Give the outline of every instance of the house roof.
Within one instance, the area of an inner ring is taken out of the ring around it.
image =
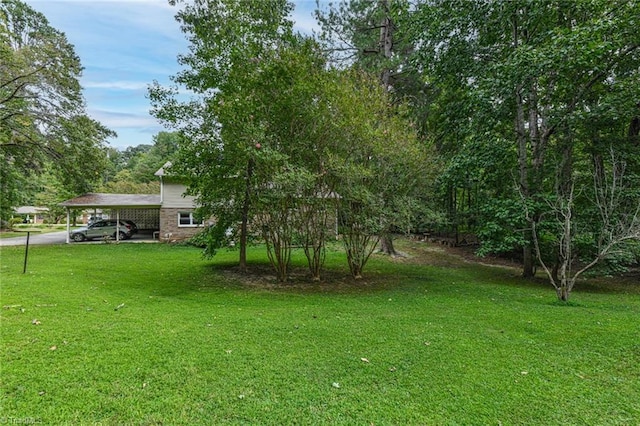
[[[38,214],[50,211],[47,207],[25,206],[22,206],[14,209],[15,213],[18,214]]]
[[[91,208],[91,207],[112,208],[159,208],[161,205],[161,199],[160,195],[144,194],[115,194],[93,193],[88,193],[66,201],[59,204],[64,207]]]
[[[159,177],[165,176],[169,173],[167,173],[168,169],[172,166],[172,162],[168,161],[157,171],[153,174],[156,176],[161,176]]]

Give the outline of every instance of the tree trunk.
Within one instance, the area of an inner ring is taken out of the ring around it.
[[[390,256],[396,256],[399,254],[398,253],[395,249],[392,235],[387,233],[381,237],[381,243],[380,252],[386,254]]]
[[[525,131],[524,101],[522,97],[522,86],[518,85],[515,92],[516,106],[516,115],[514,125],[516,137],[518,160],[519,180],[518,178],[519,189],[524,202],[528,201],[530,194],[528,170],[527,141]],[[533,268],[533,251],[531,245],[531,239],[523,246],[523,263],[522,276],[526,278],[533,277],[534,273]],[[531,222],[532,218],[528,217],[528,221]]]
[[[380,27],[380,38],[379,40],[380,48],[384,57],[388,60],[393,57],[393,24],[390,15],[390,9],[389,0],[379,0],[379,6],[384,10],[384,15]],[[398,254],[394,248],[393,239],[390,233],[385,233],[381,238],[381,245],[380,252],[391,256],[395,256]],[[381,82],[387,92],[391,90],[392,83],[391,79],[392,71],[388,62],[383,68],[381,75]]]
[[[535,264],[533,250],[530,244],[526,244],[523,248],[523,269],[522,276],[525,278],[531,278],[535,276]]]
[[[380,25],[380,30],[379,49],[387,60],[393,57],[393,26],[389,14],[389,0],[380,0],[379,5],[384,10],[384,16]],[[387,91],[391,90],[391,70],[388,64],[385,64],[381,73],[380,79],[382,84]]]
[[[247,236],[248,208],[248,203],[245,199],[245,203],[243,207],[241,226],[240,234],[239,249],[239,267],[242,272],[246,272],[247,267],[246,256]]]
[[[253,173],[254,160],[250,159],[247,166],[246,184],[245,191],[245,196],[242,209],[241,222],[239,256],[239,267],[242,272],[246,272],[247,268],[246,252],[247,246],[248,223],[250,206],[251,189],[251,181]]]
[[[570,291],[568,287],[568,286],[564,285],[564,284],[557,288],[556,289],[557,296],[559,301],[566,302],[569,300]]]
[[[560,265],[560,259],[557,259],[555,263],[551,273],[551,276],[552,282],[558,282],[559,278],[559,274],[558,276]]]

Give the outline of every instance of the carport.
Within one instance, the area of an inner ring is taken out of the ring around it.
[[[143,194],[115,194],[93,193],[88,193],[60,203],[66,210],[66,227],[67,231],[66,242],[70,244],[71,218],[71,212],[74,210],[81,210],[98,209],[115,211],[117,223],[121,221],[121,211],[131,211],[132,209],[153,210],[158,217],[161,205],[161,199],[160,195]],[[119,232],[116,232],[116,239],[119,240]]]

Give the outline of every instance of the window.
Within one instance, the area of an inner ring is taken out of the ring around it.
[[[178,215],[178,226],[181,227],[193,227],[198,226],[203,224],[203,221],[198,221],[195,217],[193,213],[194,212],[179,212]]]

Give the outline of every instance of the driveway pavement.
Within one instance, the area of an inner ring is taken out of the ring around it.
[[[43,245],[66,244],[66,231],[58,231],[60,232],[42,233],[33,232],[30,234],[29,243],[31,245]],[[140,233],[136,234],[130,239],[119,241],[123,243],[159,242],[155,239],[154,239],[151,231],[141,231]],[[26,231],[22,237],[8,238],[0,239],[0,246],[7,246],[26,245]],[[77,243],[71,242],[74,244],[79,244],[102,243],[100,239],[90,241],[86,241],[81,243]]]

